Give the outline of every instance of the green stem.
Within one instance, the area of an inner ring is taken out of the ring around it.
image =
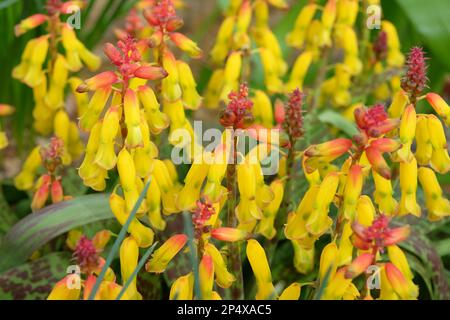
[[[227,217],[227,221],[228,227],[235,228],[237,225],[237,221],[235,211],[237,200],[236,175],[237,153],[237,137],[233,130],[233,134],[232,158],[232,162],[227,165],[227,184],[228,194]],[[239,244],[233,242],[228,244],[229,257],[228,262],[231,269],[236,279],[236,280],[231,287],[228,293],[228,298],[235,300],[244,300],[243,279],[241,257]]]

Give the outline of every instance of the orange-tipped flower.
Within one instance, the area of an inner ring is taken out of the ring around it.
[[[223,227],[221,228],[213,229],[211,232],[211,236],[216,239],[223,241],[230,242],[234,242],[243,240],[248,239],[250,235],[247,231],[234,228]]]
[[[365,272],[368,267],[372,264],[374,259],[374,255],[369,253],[363,253],[354,260],[353,261],[347,268],[345,274],[345,278],[351,279],[355,278],[361,274],[361,273]]]
[[[101,88],[109,87],[118,81],[118,77],[117,77],[116,73],[115,73],[111,71],[105,71],[89,79],[88,79],[81,85],[77,88],[77,92],[81,93],[89,91],[95,91]]]
[[[201,49],[198,47],[196,43],[184,35],[180,33],[175,32],[170,34],[170,38],[175,44],[178,47],[189,55],[190,57],[195,58],[201,58],[203,54]]]
[[[155,251],[151,259],[147,262],[146,266],[146,270],[149,272],[160,273],[164,272],[168,264],[175,256],[185,245],[188,239],[186,235],[182,234],[178,234],[173,236],[166,241],[159,249]]]
[[[381,152],[377,148],[373,146],[369,146],[369,147],[365,149],[365,153],[369,162],[374,170],[381,176],[386,179],[391,179],[391,170],[383,157]]]
[[[352,141],[350,139],[341,138],[333,140],[318,145],[314,145],[309,147],[305,152],[305,156],[310,157],[317,157],[315,156],[336,158],[346,153],[350,149],[352,145]]]
[[[442,97],[435,93],[428,93],[426,96],[427,101],[428,101],[435,111],[442,119],[446,125],[446,126],[450,126],[450,107],[447,103]]]
[[[49,175],[46,175],[42,176],[38,184],[39,185],[37,191],[34,196],[32,202],[31,207],[33,211],[40,209],[44,207],[48,199],[50,193],[51,181],[51,176]]]
[[[51,187],[51,195],[52,203],[57,203],[62,202],[64,197],[63,192],[62,184],[60,179],[57,179],[53,181]]]
[[[17,37],[22,35],[30,30],[36,28],[46,22],[48,18],[48,16],[43,14],[35,14],[23,20],[17,25],[15,27],[15,34]]]
[[[418,289],[416,285],[406,278],[398,268],[392,263],[386,263],[384,266],[387,278],[391,285],[393,289],[398,295],[402,299],[407,300],[412,299],[416,299],[418,294]]]
[[[214,281],[214,265],[213,260],[210,255],[204,254],[202,259],[199,265],[199,276],[200,286],[201,298],[204,300],[212,300],[212,293]]]
[[[349,171],[345,186],[344,192],[344,196],[343,211],[347,219],[352,220],[356,217],[356,206],[362,190],[363,184],[363,176],[362,167],[356,164],[352,165]]]
[[[140,66],[134,73],[135,76],[142,79],[151,80],[156,80],[164,78],[168,76],[168,73],[163,68],[156,66]]]

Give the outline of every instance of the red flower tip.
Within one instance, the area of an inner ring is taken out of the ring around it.
[[[424,52],[421,47],[413,47],[410,51],[406,64],[407,70],[401,82],[402,88],[409,94],[413,101],[419,96],[426,86],[428,79],[426,75],[427,71],[427,66],[425,60],[426,60]]]
[[[248,87],[246,83],[242,83],[240,87],[239,91],[231,91],[228,97],[230,101],[221,116],[220,123],[225,127],[244,128],[252,119],[251,110],[253,106],[253,102],[249,99],[248,95]]]
[[[387,34],[385,31],[381,31],[378,35],[378,36],[373,45],[373,51],[375,55],[376,60],[379,61],[384,60],[386,57],[388,48],[387,43]]]
[[[352,241],[355,247],[362,250],[372,249],[376,251],[379,250],[383,250],[384,247],[396,244],[406,239],[409,235],[409,226],[405,226],[397,228],[389,228],[390,218],[384,215],[379,215],[373,222],[371,226],[365,227],[357,222],[352,223],[353,236]]]
[[[207,222],[215,212],[213,205],[207,202],[198,200],[196,204],[198,206],[197,207],[193,213],[192,218],[195,230],[195,234],[196,238],[200,238],[202,234],[207,232],[209,231],[207,226],[204,226]]]
[[[97,269],[99,265],[100,259],[97,248],[94,245],[92,241],[85,236],[82,236],[79,240],[76,246],[74,251],[73,256],[76,260],[82,272],[87,273],[91,273]]]
[[[288,134],[291,139],[297,139],[303,136],[304,132],[303,127],[303,112],[302,107],[304,95],[297,87],[290,95],[289,100],[285,107],[284,123],[283,124],[285,130]]]
[[[378,104],[370,108],[362,107],[356,109],[354,113],[355,120],[360,130],[366,133],[370,137],[378,137],[394,129],[399,125],[399,121],[394,119],[389,119],[383,104]]]

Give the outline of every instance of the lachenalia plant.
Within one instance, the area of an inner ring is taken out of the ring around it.
[[[74,6],[80,11],[85,3],[81,1],[72,1],[48,0],[46,5],[47,13],[43,14],[39,13],[31,16],[20,22],[15,29],[16,36],[20,36],[31,30],[46,25],[46,33],[29,41],[25,47],[20,64],[13,71],[13,77],[33,89],[34,104],[33,115],[34,121],[33,128],[39,134],[45,137],[52,136],[61,140],[63,144],[61,158],[62,164],[66,166],[70,165],[82,155],[84,148],[76,122],[71,119],[71,111],[66,107],[67,93],[67,86],[73,94],[81,81],[75,74],[85,66],[92,71],[99,69],[101,62],[100,58],[91,53],[78,38],[74,29],[64,18],[73,13]],[[14,180],[17,190],[31,190],[35,185],[34,181],[39,170],[45,167],[45,159],[40,157],[40,145],[32,150],[21,171]],[[88,107],[86,95],[76,95],[76,116],[81,116]]]

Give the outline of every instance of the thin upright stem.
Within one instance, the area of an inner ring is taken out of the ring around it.
[[[237,221],[235,213],[235,210],[237,202],[236,168],[237,160],[237,137],[233,131],[232,141],[231,160],[227,167],[227,185],[228,193],[227,216],[227,223],[229,227],[235,228],[237,225]],[[229,265],[236,279],[229,291],[230,296],[228,298],[235,300],[244,300],[243,279],[241,257],[239,243],[228,243],[229,259]]]

